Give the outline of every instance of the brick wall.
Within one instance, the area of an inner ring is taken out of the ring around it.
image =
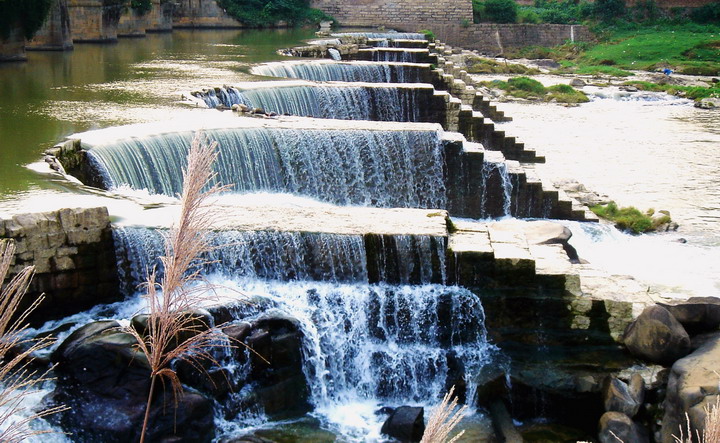
[[[171,32],[173,24],[173,10],[174,4],[171,2],[167,2],[161,5],[161,0],[153,0],[153,6],[152,10],[148,12],[148,26],[146,30],[148,32]]]
[[[42,50],[68,50],[73,48],[69,11],[67,0],[55,0],[50,11],[49,16],[41,28],[27,45],[27,49]]]
[[[0,238],[12,239],[16,245],[16,253],[11,273],[15,273],[27,266],[35,266],[35,273],[27,295],[31,300],[44,293],[46,298],[33,315],[34,321],[42,321],[52,318],[58,318],[84,310],[101,303],[108,303],[120,299],[113,240],[107,207],[81,209],[62,209],[58,211],[17,215],[0,220]]]
[[[143,37],[146,33],[146,29],[149,25],[150,11],[143,14],[139,14],[133,8],[127,8],[120,17],[117,29],[117,35],[120,37]]]
[[[455,24],[459,25],[466,21],[472,22],[472,7],[471,0],[367,0],[348,1],[327,0],[312,0],[311,5],[333,15],[343,26],[362,26],[373,27],[397,24],[403,28],[411,24],[417,30],[423,27],[433,29],[435,25]]]
[[[467,49],[474,49],[491,54],[501,54],[504,49],[521,47],[533,45],[548,46],[553,46],[561,44],[568,40],[581,41],[590,41],[593,37],[587,27],[580,25],[561,25],[545,24],[541,25],[521,24],[474,24],[466,27],[453,25],[439,26],[432,28],[438,39],[447,43]]]

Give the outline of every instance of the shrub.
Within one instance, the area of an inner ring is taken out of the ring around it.
[[[707,23],[720,22],[720,2],[714,2],[695,9],[690,13],[691,20],[697,23]]]
[[[480,0],[472,0],[473,16],[473,23],[479,23],[482,21],[485,14],[484,3]]]
[[[144,14],[148,12],[152,9],[152,0],[131,0],[130,7],[135,10],[139,14]]]
[[[433,31],[425,29],[421,30],[419,32],[425,35],[426,39],[431,42],[435,41],[435,35]]]
[[[40,28],[48,16],[51,4],[51,0],[0,0],[0,38],[8,38],[11,29],[19,24],[26,39],[31,39]]]
[[[542,95],[546,93],[546,88],[539,81],[532,79],[528,77],[516,77],[508,80],[508,84],[510,88]]]
[[[497,23],[515,23],[517,20],[518,7],[514,0],[487,0],[484,5],[485,14],[490,21]]]
[[[536,24],[540,23],[541,19],[538,13],[534,9],[528,8],[520,8],[518,12],[518,22],[521,23]]]
[[[317,9],[309,8],[309,0],[217,0],[218,5],[225,9],[229,14],[245,25],[253,27],[266,27],[273,26],[282,20],[290,25],[316,24],[322,21],[336,21],[333,17]]]
[[[625,13],[625,5],[624,0],[598,0],[594,3],[594,7],[593,9],[594,15],[604,21],[611,21],[621,16]]]
[[[635,207],[627,207],[619,208],[615,202],[611,202],[604,206],[599,205],[589,208],[598,216],[615,222],[617,228],[623,230],[636,234],[651,231],[656,228],[659,224],[654,224],[650,215],[644,214]],[[667,215],[659,219],[666,223],[670,221],[670,217]]]

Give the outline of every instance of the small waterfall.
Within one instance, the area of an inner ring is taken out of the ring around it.
[[[388,32],[381,33],[365,32],[356,32],[352,33],[335,33],[330,36],[340,38],[347,36],[352,37],[365,37],[369,39],[403,40],[427,40],[425,34],[419,33]]]
[[[370,257],[367,252],[366,239],[360,235],[345,235],[303,232],[249,231],[222,231],[213,234],[210,242],[215,247],[205,258],[204,271],[230,278],[261,279],[288,281],[316,281],[368,283],[372,279],[381,282],[425,284],[433,282],[444,283],[445,271],[445,245],[442,239],[429,236],[380,236],[381,247],[375,247]],[[145,227],[115,227],[113,231],[121,279],[126,285],[124,292],[129,294],[134,293],[138,285],[146,280],[147,272],[158,265],[157,258],[164,254],[164,231]]]
[[[330,55],[331,59],[337,61],[341,61],[342,59],[340,51],[334,48],[328,48],[328,54]]]
[[[376,47],[380,47],[384,48],[389,47],[389,40],[384,38],[379,40],[376,43]]]
[[[372,61],[391,62],[401,62],[408,63],[417,62],[417,53],[413,52],[405,51],[396,51],[376,50],[372,52]]]
[[[463,288],[432,285],[416,286],[299,284],[267,284],[264,289],[281,313],[298,320],[303,334],[304,369],[315,411],[329,428],[354,441],[367,441],[378,437],[382,419],[373,413],[382,406],[398,406],[406,404],[434,405],[450,385],[465,386],[466,398],[474,398],[476,388],[474,374],[491,361],[495,348],[488,344],[484,324],[484,313],[479,297]]]
[[[481,197],[482,218],[512,216],[512,203],[513,185],[512,180],[508,172],[507,164],[503,162],[491,162],[487,161],[483,163],[482,178],[483,183]],[[491,207],[493,202],[501,199],[502,205],[500,214],[496,209]],[[495,189],[501,190],[501,195],[491,196],[490,192]],[[493,182],[496,182],[498,186],[494,186]]]
[[[269,63],[253,67],[251,71],[253,74],[266,76],[302,79],[314,81],[334,81],[380,83],[399,83],[408,82],[415,83],[422,82],[423,78],[422,71],[423,67],[391,64],[371,63],[332,63],[322,62],[286,63]]]
[[[570,40],[571,42],[575,42],[575,25],[571,25],[570,28]]]
[[[410,88],[345,86],[322,86],[265,87],[241,90],[227,86],[219,89],[222,102],[218,100],[214,89],[206,90],[199,94],[208,106],[213,108],[220,104],[229,107],[235,104],[243,104],[250,107],[260,108],[268,112],[322,118],[357,120],[420,122],[420,111],[421,103],[419,90]]]
[[[219,142],[219,159],[216,163],[217,181],[224,184],[234,184],[233,192],[242,193],[263,191],[289,193],[317,198],[334,204],[388,207],[445,208],[446,200],[443,172],[443,151],[438,131],[316,130],[312,129],[262,128],[235,128],[205,131],[208,138]],[[193,132],[182,132],[126,139],[88,147],[88,156],[102,166],[100,173],[105,176],[106,186],[112,188],[126,184],[134,189],[172,196],[179,194],[182,180],[182,169]]]

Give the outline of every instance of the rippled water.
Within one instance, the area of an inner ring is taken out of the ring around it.
[[[181,92],[205,86],[215,86],[250,79],[246,67],[251,63],[281,59],[275,52],[279,47],[292,46],[313,35],[313,30],[246,31],[242,30],[177,30],[169,34],[150,34],[144,39],[122,39],[116,44],[78,44],[72,52],[28,52],[28,63],[0,63],[0,181],[0,207],[18,203],[10,202],[41,191],[65,190],[68,184],[25,167],[39,160],[43,151],[72,133],[119,124],[163,120],[192,110],[181,103]]]
[[[620,96],[610,93],[608,98],[595,98],[592,102],[576,107],[568,108],[552,104],[532,104],[504,103],[500,107],[513,117],[515,121],[499,125],[507,132],[520,138],[547,158],[547,163],[540,168],[548,176],[554,178],[575,178],[590,189],[609,196],[621,205],[634,205],[641,209],[653,208],[657,210],[667,209],[681,226],[682,235],[707,245],[720,246],[720,169],[717,165],[717,158],[720,154],[720,112],[703,110],[694,107],[689,100],[678,99],[662,94],[648,95],[646,100],[634,100],[632,95]]]
[[[544,176],[552,179],[573,178],[584,184],[587,188],[608,196],[622,206],[632,205],[642,209],[669,210],[680,226],[678,232],[636,237],[605,228],[586,232],[576,226],[574,230],[578,249],[582,256],[612,272],[633,275],[659,293],[682,295],[720,295],[720,169],[716,158],[720,155],[720,112],[703,110],[694,107],[691,101],[660,94],[623,93],[614,88],[596,89],[586,88],[593,96],[591,103],[569,108],[552,104],[503,103],[499,107],[514,118],[513,122],[501,124],[500,128],[518,137],[547,158],[547,164],[537,167]]]

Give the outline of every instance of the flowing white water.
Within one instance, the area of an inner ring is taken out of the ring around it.
[[[369,62],[356,62],[350,63],[338,62],[314,61],[312,62],[299,62],[269,63],[253,67],[251,73],[265,76],[302,79],[316,81],[334,81],[380,83],[417,83],[422,80],[422,69],[427,69],[428,65]]]
[[[446,199],[442,168],[443,153],[439,133],[434,131],[393,131],[244,128],[205,131],[208,137],[219,142],[219,159],[216,163],[217,179],[222,184],[234,183],[233,192],[240,193],[264,191],[292,193],[318,198],[335,204],[392,207],[444,208]],[[95,161],[109,188],[127,185],[133,188],[171,196],[180,193],[185,158],[193,133],[183,132],[133,138],[89,146],[89,157]]]
[[[420,122],[420,106],[419,91],[411,88],[347,86],[331,86],[327,85],[286,87],[279,83],[278,87],[265,87],[254,89],[241,89],[230,87],[217,88],[219,95],[214,88],[203,91],[200,96],[209,108],[215,108],[219,105],[230,107],[235,104],[243,104],[250,107],[260,108],[267,112],[323,118],[358,120]]]
[[[573,109],[554,105],[509,103],[500,105],[503,110],[514,117],[513,122],[500,124],[504,130],[518,137],[547,157],[547,163],[536,167],[543,175],[552,179],[574,178],[590,189],[609,196],[622,206],[632,205],[642,209],[668,210],[681,228],[675,233],[638,237],[630,237],[610,232],[594,235],[595,240],[587,245],[588,253],[579,252],[622,273],[636,276],[661,292],[703,296],[720,294],[720,187],[720,173],[715,161],[720,153],[720,113],[693,108],[691,101],[658,93],[632,93],[614,88],[589,89],[594,100]],[[677,243],[686,239],[686,244]]]

